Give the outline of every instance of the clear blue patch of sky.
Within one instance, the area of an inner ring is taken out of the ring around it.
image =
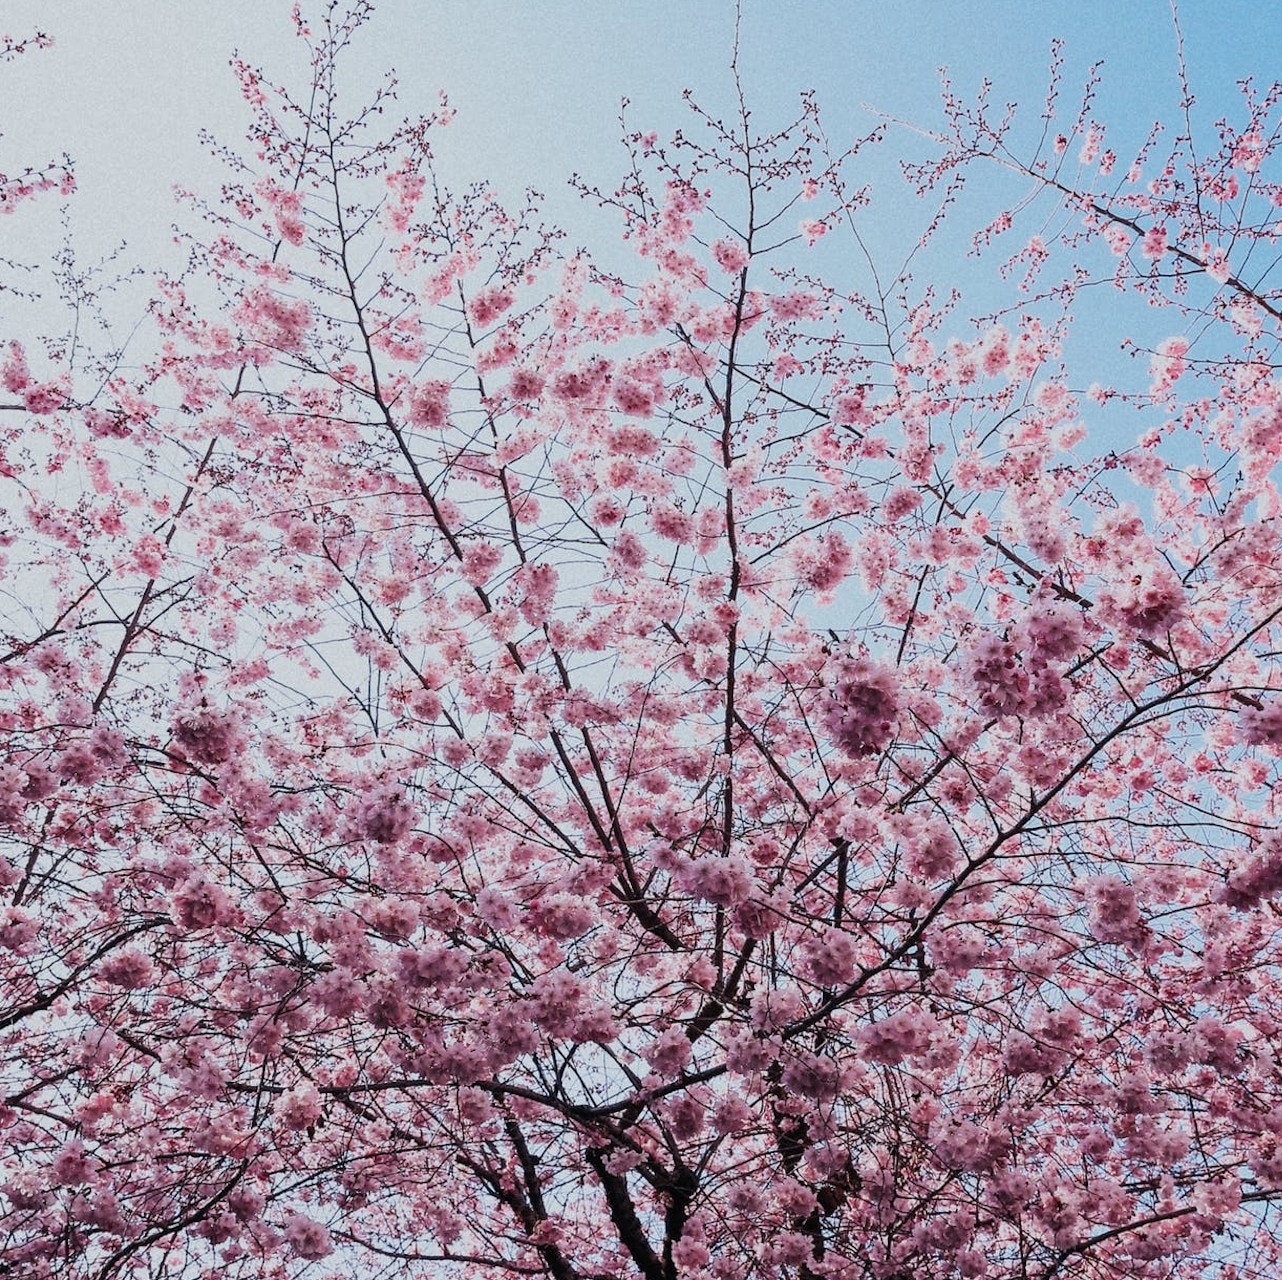
[[[626,95],[631,124],[667,134],[692,122],[680,96],[687,87],[715,114],[735,108],[730,66],[737,9],[730,0],[375,0],[373,17],[352,50],[343,84],[353,107],[395,66],[406,113],[430,111],[444,88],[459,112],[439,146],[443,170],[454,182],[486,177],[512,200],[529,184],[548,194],[548,216],[568,230],[570,243],[599,248],[617,233],[617,220],[587,206],[566,186],[571,172],[609,188],[624,172],[617,115]],[[0,0],[0,26],[16,37],[43,28],[57,43],[0,68],[0,171],[67,150],[77,161],[80,189],[71,206],[75,238],[90,257],[126,240],[125,262],[160,263],[168,255],[175,183],[215,194],[223,174],[196,138],[202,128],[238,144],[247,118],[227,62],[234,51],[301,90],[306,71],[285,0],[65,0]],[[1103,62],[1096,112],[1124,158],[1157,119],[1176,120],[1179,94],[1174,23],[1167,0],[886,0],[832,0],[804,4],[783,0],[743,0],[740,65],[755,123],[768,129],[793,117],[801,90],[816,90],[830,136],[839,144],[867,132],[874,121],[866,106],[931,127],[939,123],[939,67],[947,66],[958,92],[970,97],[987,76],[996,102],[1018,102],[1031,139],[1044,101],[1051,39],[1063,38],[1066,62],[1061,109],[1070,115],[1089,66]],[[1196,126],[1209,145],[1215,118],[1238,111],[1237,79],[1282,75],[1282,7],[1256,0],[1187,0],[1179,9],[1190,80],[1198,96]],[[47,251],[57,225],[46,205],[0,223],[0,253],[24,259]],[[909,246],[916,229],[885,217],[866,228],[876,252],[892,257]],[[884,159],[920,144],[904,134],[891,142]],[[882,162],[874,181],[893,184],[894,165]],[[957,283],[977,270],[958,257]]]
[[[631,119],[664,133],[685,120],[679,93],[689,87],[714,110],[733,106],[729,69],[735,6],[723,0],[376,0],[375,15],[352,52],[352,100],[390,65],[400,72],[406,110],[428,109],[443,87],[461,110],[451,142],[451,163],[515,191],[529,183],[553,194],[557,212],[574,209],[562,186],[572,170],[607,184],[619,173],[617,111],[622,96],[632,98]],[[65,148],[77,158],[83,193],[79,219],[93,236],[154,236],[172,221],[167,194],[172,183],[217,179],[195,138],[202,126],[235,140],[245,121],[226,62],[236,47],[250,60],[296,80],[301,66],[285,0],[141,0],[113,5],[89,0],[0,0],[0,26],[15,36],[42,27],[58,44],[0,68],[0,168]],[[963,93],[991,77],[998,101],[1012,99],[1036,114],[1044,91],[1049,43],[1056,34],[1066,41],[1068,95],[1093,61],[1105,62],[1099,114],[1120,129],[1145,130],[1152,118],[1172,116],[1176,97],[1174,33],[1167,0],[1077,0],[1073,4],[1017,0],[829,0],[825,3],[744,0],[741,63],[752,107],[763,124],[787,117],[803,88],[816,89],[835,137],[866,131],[865,103],[928,124],[937,117],[938,67],[946,64]],[[1246,74],[1266,80],[1282,71],[1282,7],[1254,0],[1195,0],[1180,8],[1190,74],[1206,118],[1234,109],[1234,80]]]

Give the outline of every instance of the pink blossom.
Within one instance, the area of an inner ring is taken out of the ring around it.
[[[690,543],[694,536],[694,520],[689,514],[672,505],[662,504],[651,513],[650,524],[655,533],[670,541],[678,543]]]
[[[865,658],[842,661],[838,666],[828,702],[824,711],[824,724],[830,736],[848,754],[855,757],[871,755],[883,750],[893,736],[898,708],[893,672]]]
[[[1125,227],[1118,223],[1111,222],[1106,225],[1102,234],[1114,255],[1121,257],[1127,253],[1133,242],[1132,233]]]
[[[1266,1275],[1282,1235],[1261,1201],[1282,1187],[1277,917],[1282,907],[1282,395],[1266,271],[1279,208],[1279,95],[1249,89],[1238,129],[1144,141],[1112,182],[1094,77],[1072,107],[1053,100],[1046,148],[976,92],[950,86],[923,136],[834,137],[808,96],[794,125],[709,112],[667,146],[627,123],[627,169],[589,193],[624,240],[589,257],[490,181],[450,186],[433,137],[449,111],[398,121],[389,82],[367,112],[331,90],[376,0],[314,21],[285,84],[238,65],[252,139],[223,147],[228,184],[178,214],[182,278],[158,282],[124,351],[93,319],[109,278],[62,255],[53,271],[84,323],[46,336],[39,279],[0,259],[9,328],[0,344],[0,631],[0,977],[6,989],[4,1260],[34,1280],[122,1271],[291,1276],[501,1269],[601,1278],[650,1270],[693,1280],[878,1277],[1196,1276],[1239,1254]],[[906,188],[888,200],[865,157],[875,140],[905,161]],[[996,157],[1024,175],[1005,195],[976,181]],[[59,178],[37,169],[0,182],[13,199]],[[120,271],[143,288],[154,273],[125,256]]]
[[[911,874],[929,880],[940,880],[949,877],[957,867],[961,854],[956,837],[944,825],[931,823],[908,838],[907,865]]]
[[[1224,248],[1217,247],[1212,249],[1208,249],[1206,255],[1206,271],[1208,276],[1217,283],[1224,284],[1230,279],[1231,269]]]
[[[894,1014],[861,1028],[858,1037],[864,1055],[869,1061],[890,1065],[897,1064],[906,1057],[918,1055],[925,1052],[938,1028],[938,1019],[916,1005],[910,1005]]]
[[[1000,1153],[1001,1145],[1000,1140],[976,1123],[962,1116],[939,1122],[932,1127],[931,1137],[934,1159],[945,1167],[973,1173],[983,1172],[991,1168]]]
[[[1272,747],[1282,747],[1282,699],[1274,698],[1258,709],[1249,706],[1242,709],[1238,717],[1239,728],[1244,742],[1253,746],[1266,745]]]
[[[987,716],[1000,716],[1020,714],[1027,708],[1030,686],[1029,676],[1021,662],[1013,644],[992,633],[986,633],[971,645],[967,669],[967,679],[978,709]]]
[[[78,1139],[72,1139],[63,1145],[54,1159],[51,1167],[51,1171],[55,1184],[65,1186],[85,1183],[91,1179],[94,1166],[84,1149],[83,1143]]]
[[[815,294],[804,290],[796,290],[780,295],[776,295],[769,300],[769,307],[774,316],[781,321],[793,321],[801,319],[818,320],[824,313],[824,304],[821,298]]]
[[[1046,1076],[1052,1075],[1063,1063],[1063,1054],[1059,1049],[1033,1038],[1021,1031],[1008,1038],[1003,1057],[1003,1064],[1006,1071],[1013,1075],[1036,1074]]]
[[[67,398],[63,389],[55,383],[29,384],[22,390],[23,402],[28,411],[37,415],[50,414],[64,407]]]
[[[753,999],[751,1009],[751,1022],[756,1029],[767,1031],[778,1031],[801,1017],[805,1009],[805,1000],[800,990],[792,986],[771,988],[758,993]]]
[[[1091,910],[1091,927],[1096,937],[1103,942],[1123,945],[1132,950],[1141,951],[1148,945],[1149,931],[1139,912],[1134,887],[1115,875],[1096,877],[1087,887],[1087,897]]]
[[[806,583],[820,593],[830,593],[838,588],[850,574],[853,568],[854,554],[849,544],[841,534],[831,530],[822,535],[813,549],[813,554],[807,556],[802,568],[803,576]]]
[[[841,426],[866,427],[872,424],[872,416],[867,400],[870,388],[861,386],[856,392],[838,396],[835,402],[832,417],[833,424]]]
[[[654,413],[655,396],[652,390],[637,383],[624,380],[615,381],[613,390],[615,403],[622,412],[630,416],[646,418]]]
[[[58,785],[56,773],[45,762],[28,760],[23,766],[24,780],[21,790],[22,797],[29,802],[39,802],[45,800],[56,792]]]
[[[280,1096],[275,1109],[285,1127],[295,1131],[305,1130],[320,1118],[322,1110],[321,1097],[314,1083],[310,1081],[303,1081],[288,1090]]]
[[[71,1216],[77,1221],[115,1235],[124,1235],[127,1230],[127,1220],[115,1195],[109,1188],[98,1188],[90,1196],[75,1196],[71,1203]]]
[[[1238,1073],[1245,1065],[1240,1053],[1244,1037],[1242,1030],[1236,1026],[1229,1025],[1213,1015],[1208,1014],[1200,1017],[1194,1025],[1192,1033],[1192,1054],[1196,1062],[1209,1066],[1222,1075],[1233,1075]]]
[[[23,345],[14,339],[8,343],[4,359],[0,363],[0,383],[9,393],[18,393],[24,391],[30,383],[30,374]]]
[[[467,308],[473,323],[483,327],[491,324],[512,305],[514,298],[512,291],[505,287],[495,287],[481,291],[474,297]]]
[[[246,326],[254,340],[282,351],[295,351],[301,348],[312,322],[311,308],[305,300],[284,298],[263,286],[246,293],[236,316]]]
[[[737,274],[748,264],[749,256],[746,246],[741,242],[722,239],[715,242],[712,247],[714,256],[719,266],[728,274]]]
[[[1238,861],[1218,895],[1220,901],[1237,910],[1249,910],[1264,899],[1282,896],[1282,841],[1271,833],[1250,855]]]
[[[99,972],[104,981],[128,990],[138,990],[151,982],[155,973],[155,967],[151,957],[137,947],[129,947],[112,955],[100,968]]]
[[[922,502],[921,494],[915,489],[907,486],[898,486],[888,494],[882,505],[883,514],[888,523],[895,523],[902,519],[920,506]]]
[[[611,365],[606,361],[598,359],[589,362],[583,368],[565,371],[555,378],[552,385],[553,395],[563,401],[588,405],[601,403],[611,382]]]
[[[544,386],[544,378],[535,371],[527,369],[517,369],[513,373],[509,383],[509,393],[516,401],[529,401],[538,397]]]
[[[1155,224],[1145,234],[1141,242],[1141,252],[1144,257],[1153,260],[1159,260],[1167,250],[1167,229],[1165,225]]]
[[[802,1096],[821,1102],[831,1102],[840,1094],[841,1074],[838,1064],[830,1058],[803,1050],[796,1050],[790,1057],[783,1070],[782,1081],[785,1088]]]
[[[421,429],[441,429],[448,421],[450,384],[442,380],[430,379],[414,387],[409,398],[407,416],[410,424]]]
[[[419,909],[413,901],[385,898],[373,908],[368,917],[371,925],[386,938],[394,940],[405,940],[413,936],[420,923]]]
[[[537,927],[550,937],[560,940],[567,940],[584,936],[600,919],[592,903],[575,894],[567,893],[553,893],[541,897],[531,908],[531,918],[537,922]]]
[[[242,1182],[232,1189],[227,1198],[227,1205],[239,1221],[245,1222],[255,1220],[262,1212],[266,1204],[266,1198],[262,1191],[253,1185]]]
[[[638,537],[629,531],[624,531],[615,538],[613,545],[613,553],[622,566],[629,570],[635,571],[645,564],[648,556],[644,545]]]
[[[299,1212],[294,1212],[287,1218],[284,1228],[284,1239],[296,1255],[307,1260],[315,1260],[329,1256],[333,1251],[333,1244],[328,1229],[322,1224]]]
[[[352,974],[337,971],[321,975],[309,989],[310,998],[328,1015],[335,1018],[347,1018],[361,1009],[365,1002],[365,991]]]
[[[1152,383],[1151,390],[1154,395],[1160,395],[1169,390],[1184,373],[1186,368],[1186,356],[1189,345],[1187,339],[1180,337],[1172,337],[1162,341],[1158,346],[1150,364]]]
[[[1031,645],[1046,660],[1061,661],[1071,657],[1078,651],[1082,641],[1082,627],[1080,610],[1061,603],[1035,604],[1025,619],[1024,629]]]
[[[493,928],[502,932],[511,929],[519,917],[515,906],[507,894],[495,886],[487,885],[479,890],[476,897],[476,906],[478,915]]]
[[[119,769],[125,760],[124,740],[119,731],[99,724],[91,732],[88,737],[72,744],[62,754],[58,763],[59,771],[64,779],[83,785],[91,785]]]
[[[803,945],[805,967],[809,974],[816,982],[826,986],[841,986],[851,981],[856,971],[856,952],[853,938],[847,934],[829,928],[820,939],[812,939]]]
[[[203,705],[196,710],[181,712],[175,721],[173,731],[173,742],[181,754],[194,761],[205,764],[224,764],[243,746],[243,728],[234,713],[215,711]]]
[[[1238,137],[1231,152],[1230,163],[1248,173],[1254,173],[1258,171],[1263,158],[1266,153],[1262,135],[1257,130],[1249,130]]]
[[[986,376],[995,377],[1005,373],[1010,361],[1010,341],[1008,331],[997,325],[985,336],[981,348],[981,366]]]
[[[521,590],[520,614],[532,625],[542,624],[548,617],[556,597],[559,578],[556,568],[549,564],[526,564],[518,571],[517,581]]]
[[[417,815],[401,787],[393,785],[376,786],[356,802],[349,814],[353,834],[360,840],[371,840],[378,844],[396,844],[412,831]]]
[[[284,189],[271,180],[266,180],[258,184],[256,191],[272,210],[276,227],[284,240],[295,245],[301,244],[305,236],[306,229],[301,217],[302,205],[302,194],[297,190]]]
[[[681,1027],[671,1027],[666,1030],[647,1048],[645,1056],[653,1069],[659,1075],[671,1078],[677,1076],[683,1071],[690,1059],[692,1046],[689,1038]]]
[[[175,921],[184,929],[194,931],[210,928],[229,919],[232,913],[232,904],[225,889],[208,877],[197,874],[178,886],[171,895]]]
[[[680,874],[681,883],[695,896],[721,907],[737,906],[748,898],[755,884],[755,877],[749,864],[741,856],[733,855],[728,857],[702,857],[689,864]]]
[[[38,936],[40,928],[39,919],[31,913],[19,907],[10,906],[0,910],[0,949],[24,955]]]
[[[1098,595],[1101,614],[1143,634],[1153,634],[1167,630],[1183,616],[1185,611],[1185,597],[1183,585],[1170,567],[1162,561],[1152,561],[1136,567],[1127,577],[1107,583]]]
[[[562,970],[556,970],[536,979],[529,989],[531,1015],[536,1023],[551,1036],[573,1037],[584,1006],[586,994],[582,983],[572,975]]]
[[[463,548],[462,569],[464,578],[474,585],[481,586],[487,582],[501,563],[503,558],[503,550],[497,543],[486,541],[472,541]]]
[[[19,1173],[3,1185],[3,1192],[14,1208],[21,1210],[38,1210],[43,1208],[51,1198],[52,1194],[41,1178],[33,1173]]]
[[[1098,156],[1104,133],[1103,129],[1097,123],[1092,123],[1089,127],[1078,157],[1080,164],[1087,165],[1094,163]]]

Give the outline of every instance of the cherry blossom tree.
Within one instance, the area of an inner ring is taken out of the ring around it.
[[[54,191],[69,195],[75,187],[71,161],[64,155],[60,160],[50,161],[40,166],[25,165],[14,173],[0,172],[0,215],[11,213],[23,202],[38,194]],[[0,35],[0,65],[10,62],[26,53],[49,47],[52,42],[47,34],[39,31],[27,39],[19,39],[6,34]]]
[[[1282,737],[1279,298],[1270,281],[1282,188],[1271,180],[1282,90],[1252,91],[1204,150],[1188,122],[1115,156],[1087,93],[1065,110],[1056,60],[1045,115],[1032,121],[952,92],[925,138],[886,122],[852,147],[832,145],[810,98],[790,126],[761,133],[745,105],[724,120],[703,112],[671,145],[628,129],[629,170],[617,190],[584,191],[620,218],[624,246],[595,262],[542,224],[535,201],[511,213],[486,185],[447,191],[432,157],[451,111],[393,126],[394,83],[353,116],[336,99],[344,52],[369,12],[296,19],[313,73],[300,95],[237,63],[255,126],[219,200],[188,205],[189,271],[157,282],[142,361],[77,362],[70,343],[15,331],[0,366],[5,585],[0,662],[0,974],[4,1003],[0,1274],[15,1277],[544,1277],[559,1280],[1265,1277],[1282,1262],[1282,1019],[1277,792]],[[868,155],[901,146],[915,224],[900,261],[879,261],[866,235],[882,194],[863,180]],[[1075,364],[1073,321],[1102,315],[1131,345],[1102,371]],[[948,263],[969,250],[997,301],[983,317],[952,291]]]

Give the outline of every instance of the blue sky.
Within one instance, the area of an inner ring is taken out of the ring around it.
[[[485,175],[514,191],[529,183],[549,193],[559,222],[582,217],[564,182],[575,169],[606,185],[620,172],[616,117],[621,95],[630,96],[635,124],[665,132],[685,121],[680,91],[689,86],[712,108],[730,106],[729,60],[734,19],[732,0],[376,0],[376,15],[361,39],[351,66],[353,96],[391,64],[400,71],[406,110],[427,108],[444,87],[460,111],[444,160],[467,177]],[[0,27],[15,35],[43,27],[58,44],[0,69],[0,171],[65,148],[77,159],[81,188],[73,216],[84,243],[105,245],[128,236],[140,258],[157,251],[173,218],[168,190],[178,180],[212,188],[219,176],[195,138],[201,126],[235,141],[244,121],[226,61],[234,49],[286,77],[300,66],[286,0],[0,0]],[[970,91],[988,74],[999,100],[1014,99],[1035,116],[1044,91],[1050,39],[1065,38],[1070,93],[1094,60],[1105,62],[1099,113],[1117,128],[1127,120],[1140,132],[1175,103],[1175,39],[1167,0],[817,0],[744,0],[742,65],[752,104],[763,123],[785,118],[803,87],[817,90],[833,137],[863,133],[871,123],[861,104],[931,124],[937,116],[938,66],[948,64],[960,89]],[[1232,108],[1238,76],[1272,77],[1282,66],[1282,7],[1265,0],[1188,0],[1180,9],[1190,73],[1206,120]]]
[[[625,170],[617,120],[621,98],[630,97],[629,122],[664,136],[691,122],[681,92],[688,87],[714,114],[732,111],[733,0],[374,0],[374,16],[351,51],[343,82],[353,106],[394,66],[405,114],[430,111],[444,89],[459,113],[437,150],[448,181],[490,180],[512,205],[527,184],[547,194],[547,217],[609,264],[618,224],[568,189],[570,173],[611,189]],[[68,150],[76,161],[80,190],[70,205],[73,239],[83,262],[127,244],[120,263],[177,267],[170,227],[181,214],[170,194],[176,182],[214,196],[224,175],[197,138],[202,127],[233,146],[241,143],[247,118],[228,61],[234,51],[302,92],[306,82],[305,52],[293,34],[289,0],[0,0],[0,28],[16,36],[44,29],[57,43],[0,68],[0,172]],[[1019,102],[1027,137],[1036,137],[1053,37],[1064,40],[1063,106],[1070,117],[1091,64],[1104,63],[1095,108],[1123,162],[1157,119],[1177,121],[1179,95],[1175,27],[1165,0],[743,0],[740,66],[755,121],[765,129],[793,119],[801,90],[816,90],[830,138],[839,145],[867,133],[876,120],[867,107],[930,127],[939,124],[939,68],[946,65],[964,97],[991,78],[995,102]],[[1269,0],[1186,0],[1179,9],[1189,76],[1198,97],[1194,123],[1204,145],[1212,145],[1215,118],[1237,114],[1239,78],[1269,82],[1282,72],[1282,7]],[[1179,332],[1178,316],[1130,307],[1119,321],[1102,291],[1084,299],[1068,353],[1070,384],[1147,382],[1145,364],[1119,355],[1119,340],[1137,323],[1142,346]],[[56,248],[61,232],[50,201],[33,202],[1,227],[0,254],[34,262]],[[882,209],[861,228],[882,263],[898,266],[920,227]],[[1090,414],[1095,444],[1124,449],[1143,428],[1130,413],[1111,409]],[[867,174],[882,190],[901,187],[892,160],[915,140],[897,133]],[[996,256],[977,268],[960,253],[945,259],[946,285],[992,280]],[[29,327],[30,315],[4,320],[13,300],[0,295],[0,338]],[[837,281],[845,268],[834,244],[814,264]],[[146,293],[121,304],[117,334],[130,328]],[[958,222],[968,232],[988,219],[971,208]],[[994,190],[987,217],[1003,206]]]

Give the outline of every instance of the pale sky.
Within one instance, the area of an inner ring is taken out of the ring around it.
[[[485,176],[514,191],[529,183],[548,192],[558,221],[583,215],[564,183],[574,169],[605,185],[620,173],[616,118],[621,96],[632,98],[631,120],[664,134],[688,120],[679,95],[688,86],[713,108],[729,107],[729,62],[734,16],[733,0],[379,0],[350,65],[352,100],[389,65],[400,71],[406,111],[429,109],[443,87],[460,112],[442,161],[465,177]],[[213,189],[219,178],[195,137],[202,126],[238,141],[244,120],[227,62],[232,52],[296,81],[300,54],[291,32],[289,0],[0,0],[0,29],[16,36],[43,28],[57,45],[0,68],[0,172],[66,149],[77,161],[80,191],[73,210],[78,234],[104,246],[126,236],[142,258],[164,240],[173,217],[168,191],[178,181]],[[930,123],[937,117],[937,66],[949,64],[959,89],[972,92],[986,73],[995,81],[995,99],[1020,101],[1031,117],[1041,108],[1051,36],[1066,39],[1066,93],[1072,95],[1092,61],[1105,60],[1099,112],[1118,131],[1128,119],[1141,134],[1156,115],[1170,116],[1175,97],[1175,44],[1168,0],[744,0],[742,65],[752,104],[762,122],[782,120],[803,88],[816,88],[835,138],[865,132],[871,123],[860,104]],[[1265,81],[1282,70],[1282,8],[1266,0],[1187,0],[1181,7],[1189,67],[1207,120],[1232,108],[1234,79],[1250,73]]]
[[[458,187],[484,177],[514,206],[527,184],[547,194],[546,217],[605,262],[618,239],[615,219],[581,200],[566,184],[576,170],[594,185],[612,189],[625,172],[617,118],[622,97],[630,97],[629,122],[665,136],[692,123],[681,92],[688,87],[715,114],[732,112],[733,0],[374,0],[374,13],[343,69],[349,103],[357,105],[391,66],[399,72],[404,114],[430,112],[445,89],[459,114],[437,146],[438,169]],[[306,86],[305,52],[293,33],[290,0],[0,0],[0,30],[16,36],[43,29],[56,43],[0,67],[0,173],[68,151],[76,162],[79,188],[70,205],[71,236],[83,263],[127,242],[120,263],[177,267],[171,231],[176,183],[215,197],[225,175],[197,139],[202,127],[242,151],[246,117],[228,61],[235,52],[302,93]],[[939,125],[939,67],[947,65],[959,94],[972,97],[987,75],[996,103],[1019,102],[1026,138],[1038,135],[1052,37],[1064,39],[1062,106],[1071,117],[1092,63],[1104,63],[1095,108],[1120,156],[1132,155],[1156,118],[1180,124],[1175,27],[1165,0],[743,0],[741,69],[754,119],[764,129],[791,121],[802,89],[816,90],[830,139],[839,146],[869,132],[876,119],[865,107],[929,126]],[[1179,8],[1190,80],[1198,96],[1193,122],[1202,148],[1214,148],[1214,120],[1240,114],[1236,80],[1249,75],[1266,84],[1282,72],[1282,6],[1271,0],[1186,0]],[[1102,293],[1082,297],[1072,340],[1077,385],[1137,376],[1142,371],[1119,351],[1119,331]],[[0,223],[0,256],[33,262],[55,250],[62,232],[48,196]],[[899,262],[917,234],[883,206],[861,229],[879,259]],[[867,173],[881,190],[903,188],[893,160],[915,141],[898,133]],[[1110,410],[1095,412],[1091,426],[1110,447],[1132,443],[1137,423]],[[0,292],[0,340],[29,331],[31,313]],[[1167,315],[1131,307],[1124,322],[1159,326],[1138,336],[1152,346],[1166,336]],[[959,252],[943,285],[975,285],[975,268]],[[141,278],[116,327],[126,332],[146,303]],[[844,261],[818,253],[815,268],[839,280]]]

